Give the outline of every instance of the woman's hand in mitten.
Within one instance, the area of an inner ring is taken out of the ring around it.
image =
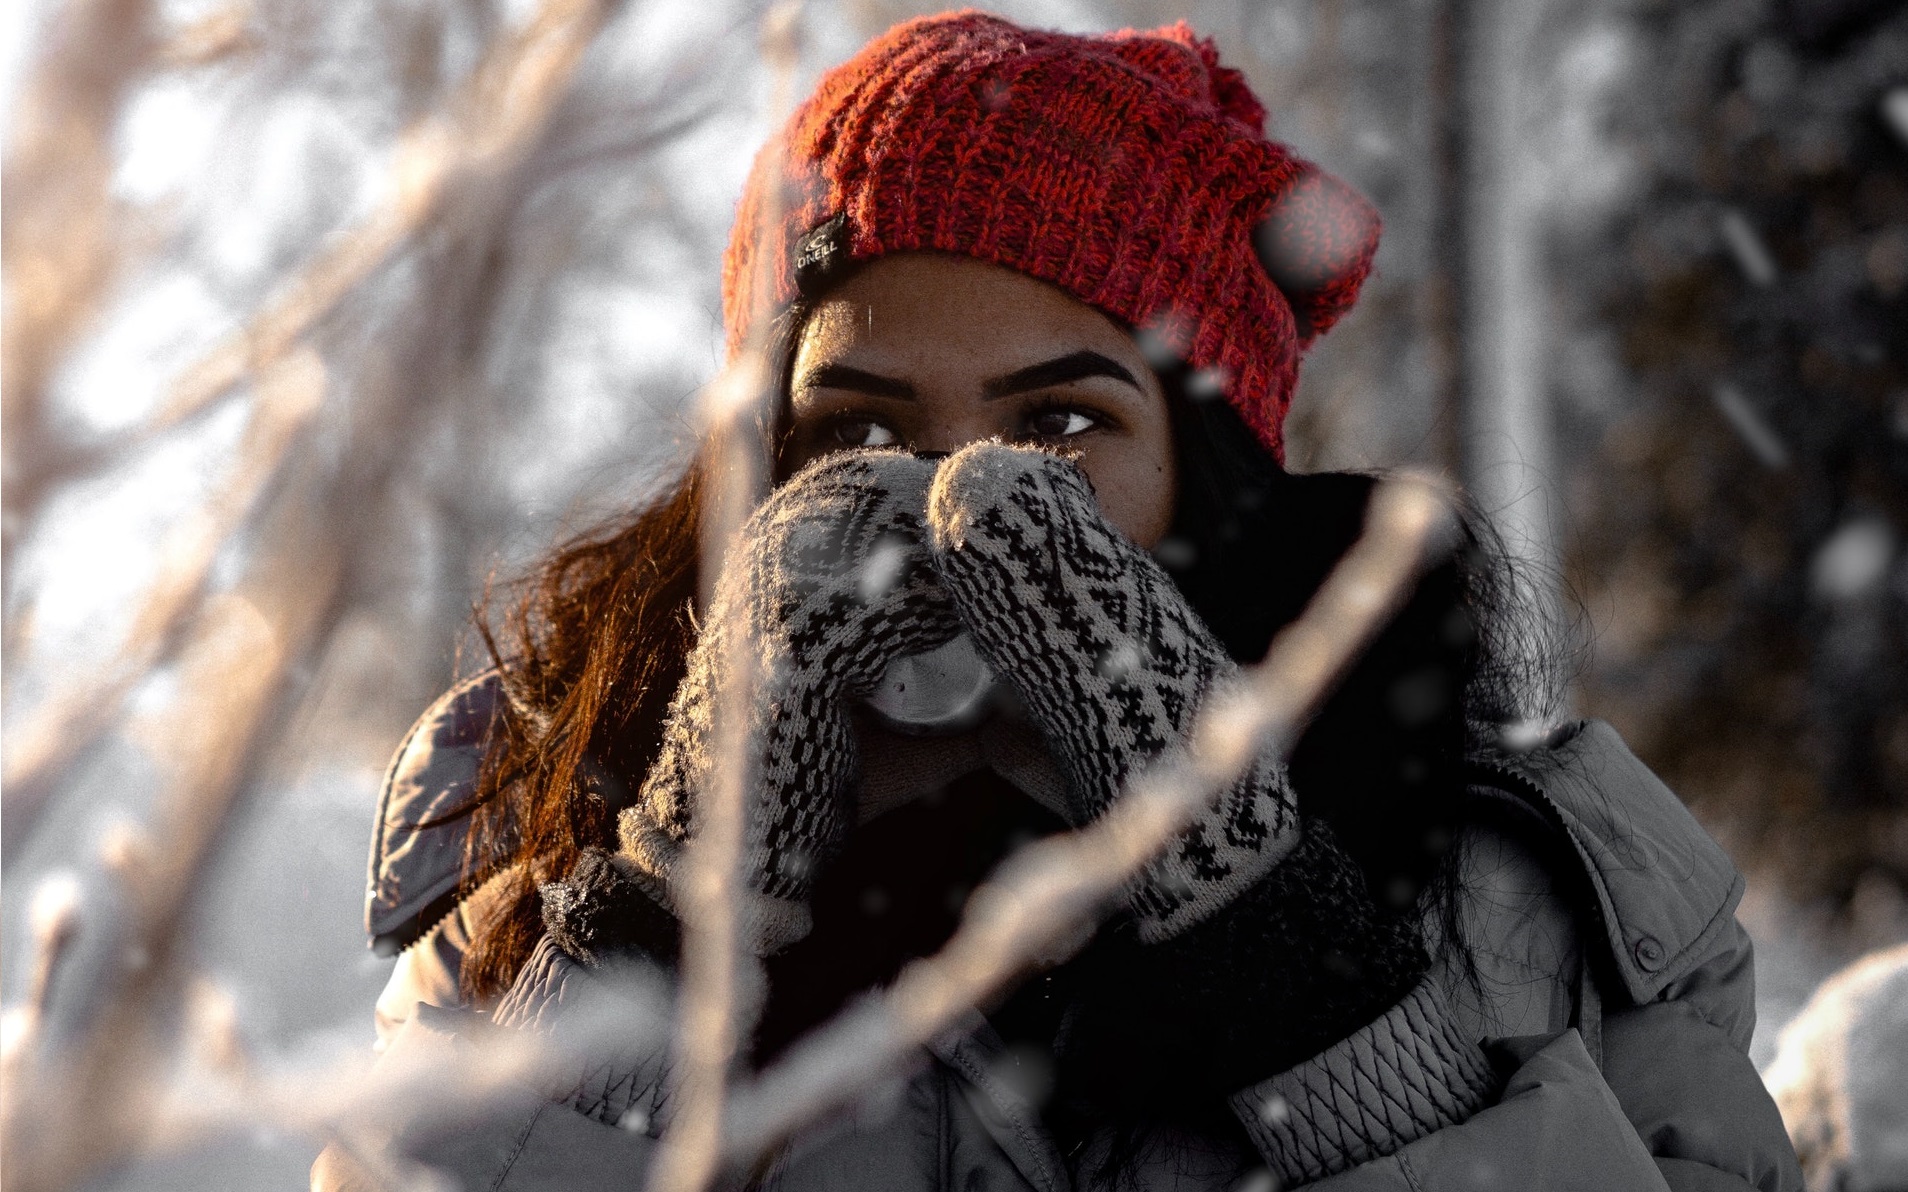
[[[928,532],[933,564],[967,628],[997,673],[1011,681],[1071,783],[1075,826],[1102,815],[1131,776],[1184,740],[1209,689],[1238,669],[1153,558],[1106,523],[1086,479],[1072,462],[1045,451],[990,442],[971,445],[941,464],[928,498]],[[1142,939],[1163,940],[1212,915],[1273,869],[1299,840],[1299,816],[1282,764],[1269,756],[1259,761],[1148,868],[1127,895]]]
[[[927,563],[920,520],[934,463],[890,450],[829,454],[779,487],[752,516],[722,569],[703,631],[669,711],[661,749],[636,802],[619,821],[624,855],[670,899],[680,851],[693,829],[698,798],[713,775],[717,703],[728,693],[736,634],[745,635],[754,684],[732,694],[745,721],[746,749],[732,761],[748,766],[747,786],[760,800],[751,810],[745,872],[754,895],[750,926],[762,951],[775,951],[806,934],[811,876],[840,843],[854,816],[846,805],[859,765],[846,704],[871,691],[892,659],[945,644],[959,631],[958,620]]]

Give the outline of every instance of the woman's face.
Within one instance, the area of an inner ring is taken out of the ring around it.
[[[1168,531],[1177,497],[1171,423],[1160,384],[1131,336],[1106,316],[1055,288],[1008,269],[957,256],[911,253],[881,258],[860,270],[817,303],[797,342],[790,383],[790,422],[780,465],[785,476],[826,452],[862,446],[895,445],[919,452],[951,452],[968,443],[991,438],[1037,445],[1079,460],[1109,522],[1139,546],[1151,548]]]

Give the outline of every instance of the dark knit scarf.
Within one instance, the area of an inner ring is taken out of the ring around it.
[[[1054,1091],[1044,1114],[1065,1148],[1076,1148],[1098,1130],[1113,1129],[1115,1163],[1143,1143],[1147,1127],[1166,1122],[1211,1134],[1236,1132],[1225,1098],[1324,1049],[1379,1016],[1417,982],[1429,963],[1414,919],[1375,907],[1362,874],[1322,824],[1312,823],[1296,852],[1232,906],[1170,941],[1142,945],[1126,919],[1110,922],[1083,954],[1054,971],[1034,976],[988,1015],[1008,1047],[1050,1057]],[[1058,818],[991,773],[979,772],[861,827],[815,885],[813,930],[805,939],[766,960],[771,992],[751,1050],[757,1063],[766,1062],[862,992],[889,983],[907,961],[936,951],[954,931],[967,894],[1013,847],[1062,828]],[[567,880],[545,889],[545,924],[559,948],[587,964],[629,947],[672,962],[679,944],[676,924],[602,851],[591,851]]]
[[[1054,1041],[1058,1080],[1049,1118],[1059,1134],[1076,1142],[1107,1126],[1133,1150],[1149,1125],[1164,1123],[1222,1137],[1239,1132],[1226,1098],[1314,1056],[1386,1012],[1422,977],[1430,965],[1416,917],[1375,907],[1363,873],[1336,844],[1328,827],[1312,821],[1299,848],[1264,880],[1218,914],[1169,941],[1143,945],[1124,922],[1111,924],[1072,966],[1069,1006]]]

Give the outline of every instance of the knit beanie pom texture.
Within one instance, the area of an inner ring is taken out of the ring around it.
[[[1273,454],[1283,457],[1283,426],[1304,349],[1350,308],[1377,252],[1379,220],[1362,195],[1264,136],[1265,111],[1240,73],[1220,64],[1216,49],[1182,22],[1159,30],[1080,36],[1024,29],[991,15],[965,10],[897,25],[828,74],[759,156],[745,190],[724,263],[724,313],[730,358],[742,352],[757,324],[805,293],[813,294],[854,264],[901,251],[943,251],[997,264],[1051,284],[1151,338],[1149,342],[1211,379]]]

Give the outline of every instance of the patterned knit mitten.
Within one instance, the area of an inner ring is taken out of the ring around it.
[[[725,686],[730,642],[742,632],[755,644],[756,686],[744,695],[747,747],[736,761],[749,767],[748,788],[754,792],[745,869],[754,898],[747,923],[761,952],[774,952],[806,934],[809,924],[808,896],[816,869],[834,853],[855,819],[850,801],[859,763],[846,704],[872,690],[891,660],[942,645],[958,632],[959,621],[927,563],[920,518],[934,463],[894,451],[857,451],[827,455],[783,484],[755,512],[717,582],[709,615],[669,711],[661,750],[635,803],[619,817],[623,856],[672,907],[681,848],[692,831],[698,794],[711,779],[715,703]]]
[[[1238,669],[1151,556],[1104,522],[1091,488],[1074,463],[1045,451],[988,442],[970,445],[942,463],[928,498],[929,539],[935,569],[988,662],[1014,685],[1071,783],[1076,827],[1104,813],[1130,776],[1183,739],[1212,686]],[[1299,840],[1299,817],[1283,766],[1269,756],[1261,760],[1144,872],[1127,894],[1142,940],[1161,941],[1208,917],[1274,868]]]

